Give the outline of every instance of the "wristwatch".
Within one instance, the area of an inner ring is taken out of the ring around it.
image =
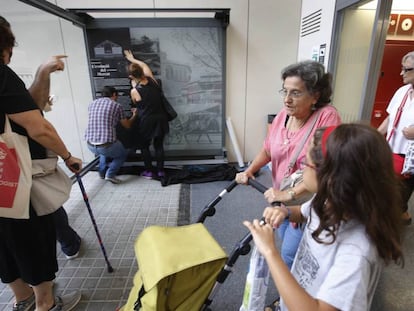
[[[296,195],[296,193],[292,188],[287,191],[287,192],[290,196],[291,199],[289,200],[294,200]]]

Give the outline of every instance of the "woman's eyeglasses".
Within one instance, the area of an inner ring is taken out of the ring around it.
[[[401,72],[407,73],[408,72],[414,70],[414,68],[410,68],[402,67]]]
[[[300,97],[304,95],[306,93],[296,90],[294,90],[290,92],[289,93],[286,89],[282,89],[278,91],[278,92],[282,98],[283,99],[287,97],[295,98],[295,99]]]
[[[299,164],[299,168],[302,170],[306,167],[308,167],[314,170],[317,170],[317,167],[315,165],[308,163],[306,159],[302,160]]]

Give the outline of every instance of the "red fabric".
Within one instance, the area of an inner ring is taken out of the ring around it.
[[[403,179],[412,177],[409,175],[405,175],[401,174],[403,167],[405,158],[402,156],[398,154],[393,153],[393,158],[394,170],[399,177]]]
[[[18,164],[18,160],[16,154],[15,149],[9,149],[5,143],[0,142],[0,194],[1,192],[0,201],[0,208],[12,208],[18,185],[20,174],[20,169]]]
[[[324,158],[326,155],[326,144],[327,140],[330,135],[337,127],[338,126],[330,126],[328,127],[327,127],[322,135],[321,143],[321,147]]]
[[[393,154],[394,165],[394,169],[397,174],[401,174],[403,168],[404,162],[404,157],[398,154],[393,153],[395,154]]]

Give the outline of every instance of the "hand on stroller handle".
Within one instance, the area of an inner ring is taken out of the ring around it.
[[[250,178],[248,180],[248,184],[255,188],[256,189],[260,192],[262,193],[266,192],[268,188],[267,188],[263,185],[254,179]],[[275,201],[271,203],[271,206],[280,206],[281,204],[281,202],[277,201]]]

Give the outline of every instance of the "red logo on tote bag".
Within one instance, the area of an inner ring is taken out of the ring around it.
[[[0,201],[0,207],[5,208],[12,208],[18,185],[20,174],[20,170],[16,154],[15,149],[9,149],[5,143],[0,142],[0,194],[1,192]]]

